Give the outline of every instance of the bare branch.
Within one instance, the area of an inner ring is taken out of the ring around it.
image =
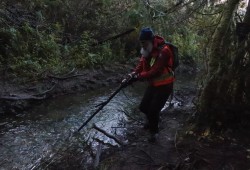
[[[50,89],[46,90],[43,92],[36,94],[12,94],[8,96],[0,96],[0,100],[15,100],[13,101],[22,100],[41,100],[46,99],[47,96],[45,95],[50,92],[54,89],[57,84],[54,84]]]
[[[102,133],[108,137],[112,139],[120,145],[125,145],[125,143],[121,141],[113,135],[98,127],[97,126],[96,124],[93,124],[93,128],[98,131]]]
[[[82,76],[87,76],[84,74],[76,74],[74,75],[62,77],[52,75],[48,75],[49,78],[52,78],[60,80],[65,80],[71,78]]]
[[[54,89],[57,84],[56,82],[50,89],[44,91],[44,92],[36,94],[33,95],[35,96],[39,96],[44,95],[50,92]]]
[[[97,147],[97,149],[94,163],[94,168],[97,168],[99,164],[100,160],[100,158],[102,151],[102,144],[100,143]]]
[[[46,98],[46,97],[45,95],[41,97],[37,97],[32,95],[22,94],[16,95],[18,94],[12,94],[14,95],[6,96],[0,96],[0,100],[42,100]]]
[[[139,120],[138,120],[130,115],[125,111],[121,109],[119,109],[119,111],[124,113],[126,116],[140,124],[144,124]]]
[[[63,80],[76,77],[83,76],[87,76],[84,74],[73,74],[73,73],[77,71],[76,70],[74,67],[71,71],[61,76],[51,75],[47,75],[47,77],[56,79],[61,80]],[[71,75],[72,73],[73,75]]]

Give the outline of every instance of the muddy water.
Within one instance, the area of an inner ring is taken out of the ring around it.
[[[0,121],[0,169],[36,169],[35,167],[40,164],[42,159],[50,157],[53,157],[57,149],[63,146],[65,140],[69,140],[72,135],[93,112],[97,109],[96,106],[107,99],[115,89],[116,87],[112,88],[103,88],[83,94],[73,94],[75,95],[62,96],[56,99],[48,100],[37,106],[27,113],[21,113],[12,117],[2,117]],[[127,116],[123,112],[129,113],[139,104],[141,96],[145,86],[139,83],[139,86],[133,87],[128,87],[116,95],[109,104],[104,107],[92,120],[88,125],[81,130],[81,136],[83,140],[87,140],[96,138],[112,145],[117,145],[117,143],[111,139],[91,128],[94,122],[99,127],[118,136],[123,136],[126,130],[125,123],[127,120]],[[185,84],[182,80],[181,84],[177,82],[178,86],[185,86]],[[175,106],[179,105],[179,103],[175,101]]]

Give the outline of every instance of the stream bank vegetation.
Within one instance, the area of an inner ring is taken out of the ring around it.
[[[174,156],[179,161],[169,164],[162,162],[158,168],[173,169],[198,169],[202,167],[210,168],[215,166],[212,156],[216,151],[209,148],[202,150],[202,146],[206,145],[216,146],[225,143],[225,149],[234,153],[230,148],[232,143],[238,146],[242,142],[242,146],[247,149],[241,149],[240,158],[245,161],[249,159],[248,140],[243,137],[249,135],[250,105],[250,63],[249,56],[250,42],[249,38],[250,26],[250,1],[232,0],[223,1],[215,0],[211,1],[205,0],[152,1],[148,0],[143,1],[93,0],[82,1],[78,0],[55,0],[51,1],[41,0],[32,1],[26,0],[21,2],[13,0],[9,1],[2,0],[0,11],[0,68],[2,84],[6,83],[21,83],[36,82],[43,78],[67,79],[74,69],[81,70],[92,68],[104,68],[106,64],[112,68],[112,63],[121,63],[120,67],[137,59],[139,47],[137,37],[141,28],[145,26],[151,26],[156,33],[161,35],[179,47],[181,64],[177,71],[180,75],[188,72],[193,75],[199,70],[199,87],[194,105],[196,112],[190,113],[192,116],[180,135],[175,134],[172,140],[177,148],[178,138],[183,146],[190,147],[189,152],[183,148],[181,156]],[[230,154],[223,164],[215,167],[219,169],[227,168],[236,169],[241,166],[231,160]],[[209,151],[210,158],[201,156]],[[6,90],[1,89],[2,96],[6,96]],[[191,141],[189,145],[184,145],[185,141]],[[51,92],[44,90],[41,94]],[[181,118],[180,124],[186,122]],[[116,158],[111,156],[105,160]],[[158,152],[162,149],[153,148]],[[185,155],[186,151],[191,155]],[[116,168],[118,164],[113,163]],[[250,166],[244,163],[241,165]],[[239,132],[235,133],[237,128]],[[148,146],[142,149],[148,149]],[[195,143],[195,147],[191,147]]]

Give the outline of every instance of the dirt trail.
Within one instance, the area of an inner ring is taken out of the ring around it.
[[[102,158],[103,158],[100,167],[100,169],[104,168],[116,170],[122,170],[155,169],[159,169],[174,168],[179,160],[179,150],[177,147],[179,132],[183,127],[186,121],[192,114],[194,108],[188,104],[190,102],[186,102],[181,106],[165,109],[161,114],[160,131],[156,143],[149,143],[148,140],[149,132],[143,129],[142,125],[134,124],[129,124],[128,134],[129,144],[123,148],[119,151],[109,155],[103,155]],[[194,97],[194,93],[193,95],[189,95],[190,98]]]
[[[160,130],[157,142],[152,144],[147,141],[149,133],[142,129],[141,125],[131,124],[131,127],[128,131],[129,144],[121,149],[120,151],[114,150],[107,154],[102,155],[101,163],[99,166],[100,169],[121,170],[182,170],[190,169],[189,170],[250,170],[250,154],[249,150],[250,146],[250,140],[247,138],[248,132],[239,131],[235,132],[229,130],[228,132],[221,134],[209,134],[209,132],[201,134],[197,134],[190,130],[193,125],[194,120],[192,119],[195,112],[195,107],[186,99],[191,99],[195,97],[195,93],[192,90],[188,92],[186,91],[179,91],[179,94],[185,94],[183,99],[179,96],[184,102],[181,106],[175,108],[167,109],[161,113],[162,120],[160,124]]]

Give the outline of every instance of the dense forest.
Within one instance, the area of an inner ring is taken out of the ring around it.
[[[36,1],[32,2],[28,1],[18,2],[13,1],[1,2],[1,44],[1,62],[4,67],[2,70],[8,70],[7,73],[20,74],[23,76],[29,76],[34,78],[46,70],[54,72],[61,72],[73,67],[84,68],[113,60],[128,60],[136,55],[137,38],[140,28],[144,26],[151,26],[160,34],[180,46],[183,56],[198,59],[202,50],[200,42],[205,41],[205,38],[197,33],[195,28],[190,24],[189,17],[196,15],[192,9],[202,7],[206,2],[188,3],[180,2],[176,4],[174,2],[149,4],[148,2],[132,1],[110,1],[105,1]],[[111,41],[104,41],[131,29],[136,30],[132,33],[118,38]],[[202,25],[205,19],[200,19],[194,22]]]
[[[202,121],[204,113],[209,117],[213,123],[218,119],[226,122],[232,120],[248,115],[249,103],[249,43],[248,38],[249,26],[249,7],[246,1],[230,1],[226,2],[214,1],[171,1],[167,2],[133,1],[118,1],[114,0],[94,1],[44,1],[40,0],[36,1],[1,1],[1,53],[0,58],[2,77],[9,79],[17,77],[22,77],[30,79],[37,79],[42,76],[44,72],[62,73],[74,68],[86,68],[116,61],[127,61],[138,55],[138,42],[137,38],[139,30],[144,26],[151,26],[156,32],[175,44],[179,47],[181,54],[181,60],[188,62],[192,61],[204,65],[206,77],[202,85],[199,108],[202,114],[198,120]],[[126,34],[130,29],[132,33]],[[126,32],[121,36],[116,36]]]
[[[7,84],[23,84],[40,81],[48,74],[58,75],[67,73],[73,69],[83,70],[91,68],[101,68],[111,63],[129,63],[138,58],[140,48],[138,39],[139,31],[144,27],[149,26],[158,34],[162,36],[168,41],[176,45],[179,49],[181,65],[189,65],[198,68],[201,79],[197,80],[199,88],[194,104],[196,108],[192,121],[194,125],[192,131],[201,132],[222,132],[230,128],[235,128],[249,129],[250,113],[250,34],[250,2],[246,0],[173,0],[134,0],[54,0],[25,0],[21,1],[11,0],[1,0],[0,5],[0,83],[3,89]],[[0,96],[6,96],[6,90],[0,90]]]

